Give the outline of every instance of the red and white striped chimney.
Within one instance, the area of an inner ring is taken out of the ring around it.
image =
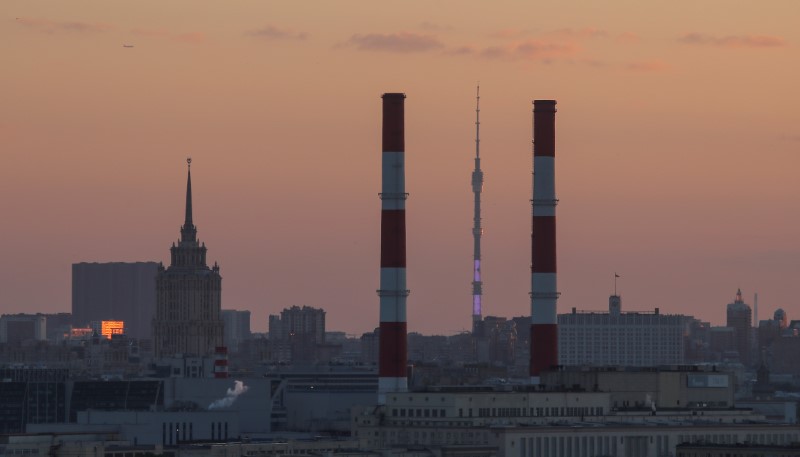
[[[530,355],[530,375],[532,384],[539,384],[541,372],[558,364],[557,303],[558,298],[556,272],[556,209],[554,161],[555,157],[555,122],[556,100],[534,100],[533,105],[533,126],[534,162],[532,211],[531,308]]]
[[[378,292],[380,300],[379,373],[379,404],[385,404],[386,393],[407,391],[407,335],[406,312],[406,250],[405,201],[407,197],[405,190],[404,151],[404,104],[405,94],[399,93],[383,93],[382,173],[381,250],[380,288]]]

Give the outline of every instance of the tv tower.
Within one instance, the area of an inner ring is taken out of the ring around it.
[[[472,327],[473,335],[478,335],[482,318],[482,292],[481,269],[481,238],[483,231],[481,224],[481,194],[483,186],[483,173],[480,167],[480,138],[479,140],[480,126],[479,116],[480,110],[479,105],[480,99],[479,86],[478,84],[476,94],[476,120],[475,124],[476,128],[475,151],[475,168],[472,174],[472,187],[474,195],[474,223],[473,227],[474,245],[474,259],[472,289],[473,295],[472,318]]]

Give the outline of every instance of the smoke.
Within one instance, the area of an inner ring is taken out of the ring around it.
[[[225,397],[216,400],[211,403],[208,408],[210,410],[225,408],[231,407],[238,397],[238,396],[246,392],[250,388],[241,381],[235,380],[233,388],[228,388]]]

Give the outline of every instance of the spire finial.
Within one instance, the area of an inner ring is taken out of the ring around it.
[[[192,217],[192,203],[191,180],[191,157],[188,157],[187,160],[188,171],[187,184],[186,198],[185,217],[185,225],[190,228],[193,224]]]
[[[187,188],[186,193],[185,216],[185,221],[181,230],[182,236],[182,241],[185,242],[189,241],[194,242],[196,239],[196,229],[193,223],[192,210],[192,200],[191,177],[191,157],[187,157]]]

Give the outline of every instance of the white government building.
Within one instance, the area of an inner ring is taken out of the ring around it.
[[[657,307],[653,312],[621,312],[621,296],[613,295],[609,298],[609,312],[580,311],[573,308],[571,313],[558,315],[558,330],[559,364],[569,366],[591,365],[598,366],[644,366],[681,365],[685,363],[685,336],[691,317],[682,315],[662,315]]]

